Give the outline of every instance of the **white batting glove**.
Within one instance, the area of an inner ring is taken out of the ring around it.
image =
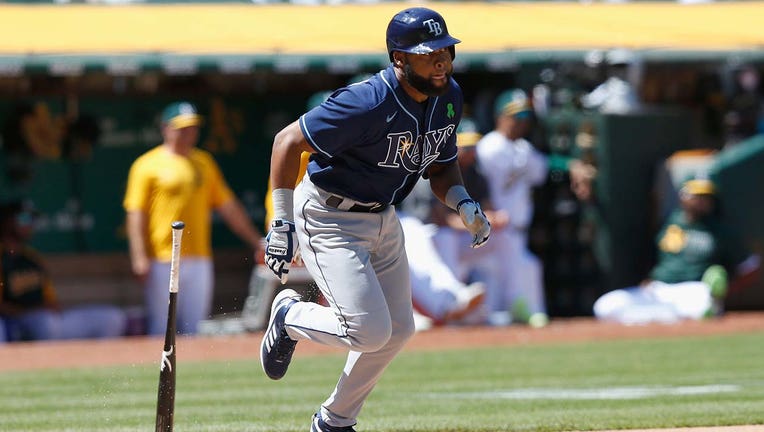
[[[490,233],[490,224],[484,213],[477,202],[471,199],[464,199],[458,203],[456,208],[466,228],[473,235],[471,246],[473,248],[479,248],[489,239]]]
[[[282,219],[274,219],[271,223],[271,228],[266,238],[266,243],[265,262],[268,266],[280,279],[282,284],[287,283],[289,270],[293,259],[298,252],[299,245],[296,236],[294,222]]]

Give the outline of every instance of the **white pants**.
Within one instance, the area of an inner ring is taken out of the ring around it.
[[[296,231],[304,264],[328,302],[328,307],[308,302],[298,302],[291,307],[285,318],[288,335],[295,340],[310,340],[326,345],[350,349],[343,372],[335,389],[321,407],[321,417],[331,425],[340,427],[353,425],[366,399],[388,365],[415,332],[408,265],[401,226],[393,208],[388,208],[379,213],[358,213],[334,209],[324,204],[329,195],[312,184],[306,176],[296,189],[294,198]]]
[[[701,319],[712,306],[713,300],[708,285],[702,282],[687,282],[672,284],[654,281],[643,287],[634,287],[615,290],[602,295],[593,305],[594,314],[598,319],[619,322],[625,324],[642,324],[652,322],[662,322],[669,323],[684,319]]]
[[[506,312],[518,299],[526,302],[529,313],[546,312],[542,265],[538,258],[527,249],[527,237],[524,232],[509,228],[493,231],[489,240],[483,247],[476,249],[470,247],[471,238],[468,232],[440,226],[433,240],[446,265],[457,270],[457,277],[464,281],[472,275],[486,284],[486,306],[489,312]]]
[[[177,298],[177,331],[181,334],[197,334],[199,322],[209,317],[211,308],[214,282],[213,265],[211,258],[189,257],[182,257],[179,269],[179,286]],[[164,335],[166,330],[168,307],[169,291],[170,263],[154,261],[151,265],[145,287],[145,302],[147,317],[147,335]]]

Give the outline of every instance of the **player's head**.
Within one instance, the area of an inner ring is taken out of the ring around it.
[[[482,135],[478,130],[477,124],[470,118],[463,117],[457,129],[456,142],[458,149],[458,161],[461,166],[467,166],[473,164],[476,159],[476,146]]]
[[[630,50],[621,48],[616,48],[608,51],[605,55],[605,61],[608,66],[622,67],[626,67],[630,65],[635,62],[635,57],[634,53]]]
[[[616,48],[610,50],[605,54],[604,59],[607,66],[608,74],[612,76],[620,77],[622,79],[626,79],[630,65],[635,64],[636,58],[635,54],[631,50],[622,48]]]
[[[179,129],[187,127],[198,126],[202,125],[202,118],[199,114],[196,108],[192,103],[185,101],[171,103],[163,110],[161,120],[162,124],[173,129]]]
[[[16,199],[0,204],[0,237],[5,240],[15,239],[22,242],[28,239],[32,234],[34,222],[38,214],[34,207],[29,203],[21,202],[23,201]]]
[[[395,66],[403,71],[406,82],[419,92],[428,96],[436,96],[444,94],[448,90],[450,83],[449,78],[453,71],[452,61],[455,57],[455,44],[461,42],[449,34],[445,21],[441,15],[433,10],[421,7],[413,7],[399,12],[391,20],[388,25],[386,35],[387,48],[390,60]]]
[[[482,138],[482,134],[479,131],[476,123],[471,118],[463,117],[460,122],[459,126],[457,128],[457,147],[460,149],[474,149],[477,143]]]
[[[520,89],[510,89],[498,95],[494,105],[494,111],[496,119],[496,129],[503,133],[512,139],[516,139],[525,135],[528,131],[533,112],[530,101],[525,92]]]
[[[178,144],[184,147],[191,147],[195,145],[199,135],[199,127],[203,121],[196,108],[192,103],[185,101],[171,103],[163,111],[161,117],[161,122],[164,139],[168,143]]]
[[[696,217],[702,217],[712,213],[715,207],[716,187],[712,180],[703,175],[697,175],[684,181],[679,192],[681,205],[685,212]]]

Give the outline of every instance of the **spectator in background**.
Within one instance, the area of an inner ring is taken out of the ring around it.
[[[736,71],[736,87],[729,103],[727,112],[724,117],[725,140],[724,145],[726,147],[734,145],[753,136],[764,132],[764,111],[762,107],[762,98],[760,84],[760,73],[756,68],[750,65],[745,65]]]
[[[124,335],[126,328],[126,316],[120,308],[108,305],[97,305],[83,306],[65,310],[59,305],[54,288],[41,256],[27,244],[33,232],[34,213],[19,201],[0,205],[0,341],[42,340],[92,338],[110,338]]]
[[[594,314],[598,319],[628,324],[641,324],[651,322],[673,322],[683,319],[700,319],[721,313],[721,305],[729,289],[738,289],[756,279],[760,266],[760,257],[745,250],[740,239],[726,227],[721,224],[718,217],[715,186],[710,180],[703,178],[695,178],[685,181],[680,191],[680,207],[670,215],[657,237],[658,259],[649,276],[639,286],[611,291],[600,297],[594,304]],[[728,285],[728,274],[733,275],[734,288]]]
[[[606,80],[589,93],[581,97],[581,104],[584,108],[598,111],[608,114],[623,114],[637,110],[640,105],[638,96],[629,78],[630,69],[635,61],[634,55],[631,51],[623,49],[614,49],[607,52],[604,59],[606,66]]]
[[[254,227],[242,206],[228,186],[214,158],[206,151],[196,148],[202,119],[193,105],[186,101],[169,104],[162,113],[161,126],[164,143],[140,156],[131,166],[123,205],[127,214],[127,226],[132,272],[144,283],[147,318],[147,332],[152,335],[164,335],[167,316],[167,284],[169,279],[171,250],[171,222],[181,219],[186,224],[181,252],[182,262],[180,273],[183,294],[178,297],[177,325],[179,333],[192,334],[197,332],[198,323],[209,316],[212,302],[214,280],[211,241],[212,209],[219,214],[230,229],[255,251],[255,255],[261,255],[261,235]]]
[[[548,170],[548,159],[524,138],[530,131],[532,119],[532,108],[525,92],[519,89],[510,89],[497,96],[495,103],[495,128],[477,143],[477,162],[487,181],[492,208],[506,214],[505,229],[495,231],[493,242],[505,244],[508,249],[504,266],[508,274],[507,278],[509,298],[504,300],[511,309],[513,320],[526,321],[535,326],[545,325],[548,320],[546,312],[542,266],[540,261],[528,248],[528,232],[533,216],[533,189],[546,181]],[[498,303],[492,306],[495,310],[503,305]]]

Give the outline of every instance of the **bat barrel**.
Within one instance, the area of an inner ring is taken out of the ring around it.
[[[173,429],[174,407],[176,376],[176,356],[175,343],[176,313],[177,293],[170,293],[168,312],[167,327],[164,346],[160,368],[160,373],[158,391],[156,421],[156,432],[171,432]]]

